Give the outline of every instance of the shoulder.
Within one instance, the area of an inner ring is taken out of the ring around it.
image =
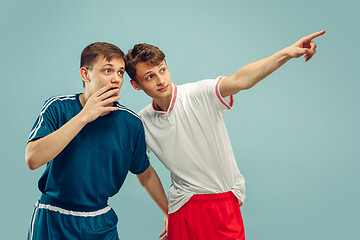
[[[62,106],[60,105],[68,104],[75,101],[76,99],[76,94],[74,94],[70,95],[55,96],[48,98],[44,103],[44,104],[42,108],[42,112],[45,112],[47,109]]]
[[[119,104],[121,103],[116,102],[116,108],[117,106],[119,110],[118,111],[119,115],[120,115],[125,118],[132,122],[136,123],[137,124],[142,124],[141,118],[140,118],[138,114],[135,113],[135,112],[128,108],[123,105]]]
[[[178,86],[178,89],[182,92],[191,92],[204,91],[208,89],[215,89],[215,87],[219,79],[218,78],[216,79],[206,79],[195,82],[183,84]]]
[[[178,86],[178,96],[181,98],[196,98],[203,96],[203,97],[207,96],[211,96],[215,94],[216,87],[217,85],[218,79],[206,79],[195,82],[183,84]]]
[[[51,97],[46,100],[45,103],[52,104],[50,103],[56,102],[71,101],[76,100],[76,94],[72,94],[70,95],[54,96]]]
[[[156,116],[156,112],[153,109],[152,104],[150,104],[148,105],[139,112],[139,115],[140,119],[144,121],[144,120],[152,118],[154,116]]]

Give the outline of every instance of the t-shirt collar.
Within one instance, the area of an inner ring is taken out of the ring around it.
[[[167,111],[162,111],[159,107],[153,99],[152,104],[154,110],[157,114],[164,115],[170,115],[172,112],[174,108],[177,97],[177,87],[176,85],[172,83],[172,96],[169,107],[168,107]]]

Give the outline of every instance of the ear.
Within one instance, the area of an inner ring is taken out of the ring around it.
[[[87,68],[83,67],[81,67],[80,70],[80,75],[83,81],[85,82],[89,82],[90,80],[88,75],[89,73]]]
[[[138,83],[134,80],[130,80],[130,82],[133,88],[138,91],[141,90],[141,89]]]

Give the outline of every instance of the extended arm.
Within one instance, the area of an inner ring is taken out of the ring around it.
[[[166,234],[167,230],[168,205],[168,201],[164,191],[163,187],[159,178],[157,174],[151,165],[150,165],[146,171],[138,175],[137,176],[138,180],[140,183],[142,185],[149,195],[162,211],[164,213],[165,217],[164,216],[165,227],[161,234],[158,236],[160,237],[164,236]],[[167,239],[166,236],[162,239]]]
[[[317,45],[311,40],[325,33],[325,31],[320,32],[314,33],[302,38],[298,41],[292,45],[279,51],[271,56],[253,63],[247,65],[239,70],[234,74],[230,76],[223,79],[220,85],[220,92],[223,97],[233,95],[237,93],[241,90],[249,89],[268,76],[283,65],[288,61],[293,58],[298,58],[305,55],[305,61],[307,62],[316,53],[316,49]]]
[[[42,138],[32,141],[27,144],[25,155],[25,161],[28,167],[33,170],[49,162],[57,156],[70,142],[81,130],[86,124],[107,113],[119,109],[115,107],[109,106],[109,104],[119,99],[119,96],[111,97],[113,95],[117,92],[118,93],[119,89],[116,89],[108,91],[112,86],[111,84],[100,89],[89,98],[81,112],[57,130]]]

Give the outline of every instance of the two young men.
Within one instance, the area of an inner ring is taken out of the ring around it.
[[[28,140],[25,159],[29,169],[35,169],[47,163],[46,168],[39,181],[38,187],[42,193],[40,200],[36,203],[27,239],[119,239],[117,229],[117,217],[115,213],[107,204],[108,198],[114,196],[120,189],[129,171],[136,174],[140,183],[165,214],[165,223],[167,223],[168,202],[159,178],[149,162],[146,152],[146,146],[142,122],[135,113],[118,103],[118,95],[123,82],[123,75],[125,71],[124,54],[119,48],[111,44],[98,42],[87,46],[81,54],[80,74],[83,81],[84,92],[72,95],[52,97],[46,101],[33,127]],[[162,236],[166,232],[165,226]]]
[[[137,44],[126,56],[126,69],[131,79],[132,86],[137,90],[142,90],[153,99],[152,103],[140,112],[143,123],[128,109],[116,103],[123,80],[124,64],[122,51],[111,45],[103,48],[97,45],[108,45],[104,43],[96,43],[85,48],[82,54],[80,73],[84,83],[85,93],[51,98],[45,104],[31,132],[26,151],[26,162],[32,170],[47,163],[45,171],[39,182],[39,188],[43,194],[35,207],[28,239],[118,239],[116,228],[117,216],[107,204],[107,199],[117,193],[123,182],[128,171],[137,174],[140,182],[165,214],[165,221],[169,212],[168,238],[172,240],[203,239],[245,239],[244,229],[240,210],[245,198],[245,188],[244,179],[237,166],[222,116],[224,112],[233,106],[233,95],[242,90],[249,89],[291,59],[305,56],[306,62],[316,53],[316,44],[311,40],[323,34],[324,30],[303,38],[294,44],[260,61],[247,65],[231,76],[177,86],[171,82],[170,74],[165,61],[165,55],[156,47],[146,44]],[[161,183],[149,163],[145,152],[146,148],[142,123],[144,124],[148,150],[153,152],[171,172],[172,185],[169,191],[169,210]]]
[[[126,70],[130,77],[133,88],[137,90],[142,90],[152,98],[152,103],[142,110],[139,114],[144,123],[147,146],[171,172],[172,185],[168,194],[169,205],[168,234],[169,240],[198,240],[245,239],[244,228],[240,208],[245,198],[245,187],[244,178],[240,173],[236,163],[227,131],[222,116],[226,110],[231,109],[233,105],[233,95],[242,90],[251,88],[291,59],[305,56],[306,62],[315,54],[317,46],[312,40],[326,32],[322,31],[310,35],[301,39],[292,45],[280,51],[269,57],[245,66],[229,77],[221,77],[211,80],[205,80],[178,86],[172,83],[170,74],[165,61],[165,54],[157,47],[147,44],[137,44],[128,53],[125,58]]]

